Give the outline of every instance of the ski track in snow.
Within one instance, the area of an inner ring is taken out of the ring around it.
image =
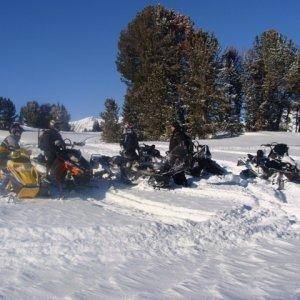
[[[300,213],[299,196],[300,188],[294,184],[287,184],[286,191],[278,191],[270,184],[260,179],[249,181],[242,180],[237,175],[242,168],[236,166],[236,160],[242,151],[226,150],[227,139],[207,142],[224,149],[213,150],[213,156],[231,172],[223,177],[214,176],[207,179],[191,180],[191,188],[177,188],[169,190],[153,190],[143,179],[134,187],[129,187],[113,182],[101,181],[98,188],[69,194],[66,200],[50,199],[16,200],[5,197],[0,197],[0,298],[47,299],[125,298],[174,299],[179,298],[200,299],[243,299],[256,298],[297,299],[300,295],[299,260],[299,221]],[[111,145],[100,143],[96,139],[90,139],[83,151],[86,156],[95,153],[115,156],[120,148],[115,144]],[[244,145],[243,136],[233,140],[241,148],[252,147],[253,140],[261,135],[248,135],[250,146]],[[27,146],[34,146],[34,152],[38,152],[35,145],[36,134],[26,133],[24,139]],[[68,134],[73,139],[81,140],[85,134]],[[158,149],[166,151],[166,144],[158,142]],[[288,137],[292,142],[294,137]]]

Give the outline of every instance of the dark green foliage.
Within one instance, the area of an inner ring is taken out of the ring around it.
[[[6,130],[10,128],[11,124],[15,121],[16,117],[16,111],[14,103],[9,99],[0,97],[0,128],[2,129],[6,129]]]
[[[186,55],[184,48],[186,47],[187,40],[192,30],[192,24],[189,18],[164,8],[160,5],[146,7],[121,33],[118,46],[119,50],[117,60],[117,67],[122,76],[123,81],[127,84],[128,88],[125,98],[124,111],[124,120],[133,122],[143,138],[154,139],[159,139],[165,132],[166,124],[172,113],[175,108],[175,102],[179,100],[178,86],[182,83],[186,61],[185,57]]]
[[[32,127],[39,128],[48,128],[50,120],[56,120],[60,131],[62,130],[66,131],[70,130],[69,122],[70,120],[70,116],[67,110],[64,105],[59,104],[50,104],[48,103],[40,105],[35,101],[29,101],[26,105],[21,108],[20,113],[20,120],[22,123]]]
[[[24,124],[31,127],[39,128],[41,125],[40,108],[39,104],[35,101],[28,101],[26,105],[21,108],[20,113],[20,121]]]
[[[236,49],[232,47],[226,49],[220,59],[219,68],[217,79],[218,87],[221,93],[222,101],[226,108],[223,112],[222,116],[223,122],[223,130],[230,133],[235,134],[240,132],[242,128],[241,121],[241,113],[243,102],[242,79],[242,60]]]
[[[229,126],[224,125],[229,120],[224,120],[224,116],[230,114],[230,102],[224,98],[217,84],[219,44],[214,35],[204,31],[195,29],[193,24],[189,18],[173,11],[159,5],[147,7],[135,17],[121,33],[119,41],[119,50],[117,60],[117,68],[128,87],[124,105],[124,120],[134,123],[141,137],[145,139],[159,139],[165,137],[166,127],[170,120],[176,118],[182,123],[187,122],[192,136],[204,136],[209,133],[214,133],[221,130],[225,127],[230,130]],[[188,112],[188,118],[182,115],[183,110]]]
[[[70,129],[69,120],[70,122],[70,115],[64,105],[57,103],[56,105],[52,105],[50,114],[51,118],[52,119],[53,119],[57,122],[58,126],[58,129],[64,131],[69,131]]]
[[[216,132],[219,128],[221,120],[221,116],[220,112],[223,107],[223,103],[221,101],[220,93],[217,88],[216,82],[217,70],[217,64],[219,49],[219,45],[217,40],[213,35],[201,30],[199,30],[189,37],[187,63],[188,67],[186,71],[184,84],[181,88],[181,92],[182,98],[188,109],[188,123],[190,131],[193,137],[203,137],[207,134]]]
[[[245,62],[245,74],[244,85],[246,105],[246,124],[248,130],[279,130],[284,111],[289,109],[290,105],[297,97],[297,87],[293,84],[299,80],[299,72],[297,72],[296,62],[299,58],[299,49],[295,46],[291,40],[274,30],[268,30],[256,38],[252,49],[247,54]]]
[[[115,100],[113,99],[106,99],[105,102],[105,111],[101,113],[101,117],[103,121],[101,125],[102,131],[102,139],[106,142],[119,142],[121,134],[121,127],[119,123],[119,108]]]
[[[39,128],[48,128],[50,120],[52,119],[51,114],[52,105],[48,103],[44,104],[42,104],[39,108]]]
[[[118,46],[117,67],[127,88],[123,110],[124,120],[135,124],[140,136],[145,139],[159,139],[165,137],[165,129],[169,120],[175,117],[180,119],[179,115],[183,108],[188,112],[187,124],[193,137],[201,137],[223,131],[231,133],[239,133],[243,127],[242,122],[246,121],[247,130],[280,130],[284,121],[286,129],[288,123],[291,110],[298,106],[299,101],[299,49],[288,39],[274,30],[269,30],[256,37],[253,47],[247,54],[244,63],[235,48],[229,48],[219,58],[219,42],[213,34],[197,29],[188,17],[166,9],[160,5],[147,7],[136,16],[121,33]]]

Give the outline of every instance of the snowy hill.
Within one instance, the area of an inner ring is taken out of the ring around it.
[[[93,117],[88,117],[77,121],[73,121],[69,123],[72,131],[80,133],[81,132],[88,132],[92,131],[95,120],[96,121],[100,122],[98,123],[100,124],[102,120],[101,118]]]
[[[127,186],[115,180],[102,179],[96,186],[66,193],[66,198],[62,200],[54,196],[22,201],[0,194],[0,299],[295,299],[299,299],[300,265],[300,203],[299,199],[300,185],[286,182],[284,191],[279,191],[270,183],[262,179],[244,180],[237,176],[243,167],[236,166],[237,159],[247,153],[254,153],[260,144],[275,141],[289,143],[291,156],[300,162],[299,134],[287,133],[257,132],[231,138],[200,140],[200,144],[208,144],[215,159],[230,172],[225,177],[214,176],[197,179],[189,178],[190,188],[173,187],[169,190],[155,190],[142,179],[134,186]],[[119,151],[119,145],[102,143],[96,133],[71,133],[62,134],[74,141],[81,141],[86,137],[91,137],[81,151],[88,158],[91,154],[116,155]],[[24,132],[21,143],[37,154],[37,132]],[[168,150],[168,143],[156,142],[158,149],[163,153]],[[7,132],[0,131],[0,137],[4,138]]]

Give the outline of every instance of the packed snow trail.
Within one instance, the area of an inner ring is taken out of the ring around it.
[[[243,299],[256,298],[296,299],[300,297],[299,281],[300,256],[299,223],[300,213],[299,186],[291,183],[286,185],[286,191],[278,191],[270,184],[263,180],[244,181],[237,176],[240,170],[235,164],[241,152],[254,152],[260,144],[273,141],[285,141],[296,146],[300,135],[259,133],[229,139],[205,140],[213,151],[213,156],[231,172],[227,176],[196,180],[190,178],[191,188],[174,188],[170,190],[153,190],[143,179],[135,186],[131,187],[103,179],[97,188],[68,193],[66,200],[48,199],[19,200],[1,196],[0,204],[0,298],[45,299],[71,299],[102,298],[107,299],[134,298],[167,299],[186,298]],[[112,155],[119,153],[119,145],[101,143],[97,135],[66,133],[67,137],[79,141],[91,136],[83,150],[87,157],[93,153]],[[21,141],[38,153],[36,145],[37,132],[26,132]],[[300,157],[300,148],[291,147],[291,155]],[[167,143],[157,143],[160,150],[167,150]]]

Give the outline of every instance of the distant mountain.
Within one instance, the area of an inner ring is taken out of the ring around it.
[[[93,131],[93,126],[96,121],[98,121],[100,125],[102,120],[101,118],[93,117],[88,117],[77,121],[73,121],[69,123],[72,131],[77,132],[89,132]]]

